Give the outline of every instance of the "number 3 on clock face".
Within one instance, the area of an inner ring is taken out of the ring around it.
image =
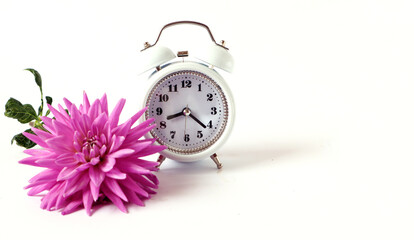
[[[226,127],[228,120],[228,103],[226,97],[221,88],[212,78],[205,74],[198,71],[190,70],[179,70],[166,75],[157,82],[149,92],[146,102],[147,109],[145,119],[154,118],[156,126],[150,133],[157,140],[159,144],[166,145],[171,152],[183,155],[201,152],[210,147],[220,138]]]

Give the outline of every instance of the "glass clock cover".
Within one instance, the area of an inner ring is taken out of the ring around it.
[[[204,150],[208,148],[218,140],[222,134],[227,124],[228,118],[228,102],[219,85],[210,77],[200,72],[191,70],[181,70],[169,74],[163,77],[151,90],[147,99],[146,105],[148,109],[146,113],[146,118],[154,118],[157,125],[150,133],[156,138],[160,144],[167,146],[170,151],[182,154],[193,154]]]

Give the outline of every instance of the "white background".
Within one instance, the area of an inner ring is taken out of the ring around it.
[[[31,177],[42,170],[16,163],[25,156],[19,147],[10,144],[11,136],[27,128],[14,120],[0,116],[0,239],[71,239],[77,238],[110,239],[377,239],[413,239],[414,207],[414,7],[411,1],[326,1],[228,1],[222,0],[198,1],[24,1],[0,0],[0,103],[4,105],[10,96],[38,107],[39,93],[30,73],[22,70],[29,67],[37,69],[43,77],[44,93],[53,97],[55,106],[65,97],[79,105],[84,89],[92,100],[107,92],[111,108],[121,98],[128,99],[122,116],[125,120],[141,108],[146,86],[146,74],[139,76],[139,51],[145,41],[154,42],[162,26],[172,21],[191,20],[203,22],[209,26],[217,40],[225,39],[237,64],[233,75],[224,74],[233,90],[237,107],[237,117],[233,135],[218,154],[224,166],[220,172],[210,160],[187,164],[166,161],[157,175],[161,181],[158,193],[142,207],[128,206],[129,214],[122,213],[113,205],[103,206],[89,218],[83,210],[67,216],[39,209],[40,197],[28,197],[23,189]],[[190,46],[201,48],[210,42],[203,28],[181,26],[165,31],[160,44],[183,50]]]

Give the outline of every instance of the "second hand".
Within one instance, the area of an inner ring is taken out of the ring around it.
[[[186,131],[187,117],[189,112],[188,105],[188,103],[184,111],[185,119],[185,125],[184,134],[184,138],[186,135]]]

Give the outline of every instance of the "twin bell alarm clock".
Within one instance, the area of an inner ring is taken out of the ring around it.
[[[215,40],[208,26],[199,22],[187,21],[180,21],[167,24],[161,30],[154,44],[145,43],[145,47],[140,53],[140,62],[144,65],[142,71],[154,70],[149,79],[151,85],[145,97],[144,104],[147,109],[144,115],[144,121],[153,118],[156,125],[145,137],[156,139],[156,144],[164,145],[168,148],[161,152],[158,161],[160,165],[166,158],[183,162],[190,162],[205,159],[209,157],[214,161],[219,169],[222,167],[217,154],[218,149],[224,144],[232,129],[235,115],[235,108],[232,94],[225,80],[215,69],[219,69],[229,72],[233,69],[233,59],[223,41],[219,44]],[[175,53],[171,49],[157,44],[163,31],[167,28],[181,24],[190,24],[199,26],[206,29],[212,41],[211,46],[199,46],[203,53],[198,56],[192,56],[197,60],[190,60],[191,53],[184,49]]]

